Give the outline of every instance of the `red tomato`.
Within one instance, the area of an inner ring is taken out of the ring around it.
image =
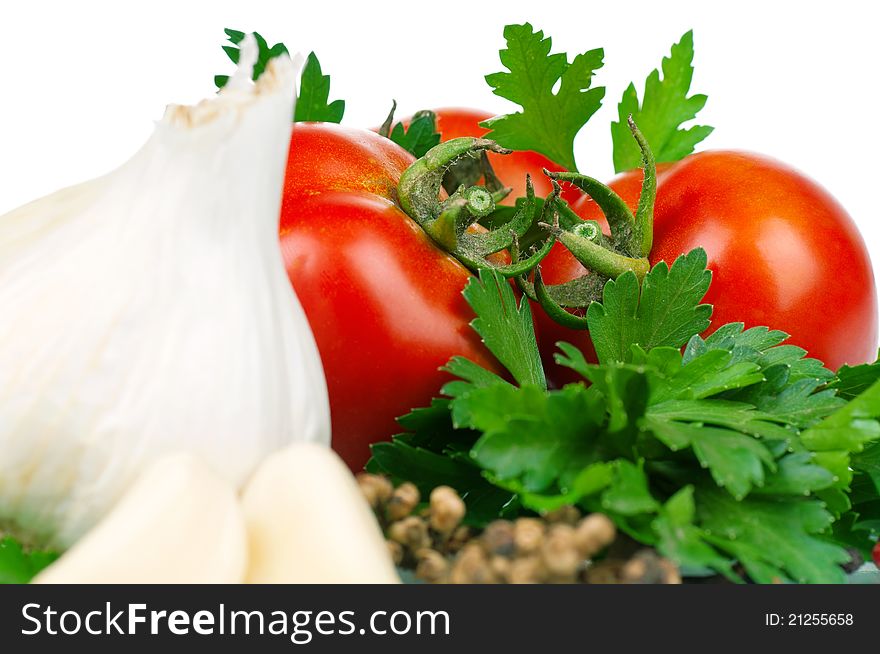
[[[880,568],[880,540],[874,546],[872,550],[872,558],[876,567]]]
[[[876,358],[878,329],[876,288],[866,246],[850,216],[832,196],[807,177],[778,161],[748,152],[712,151],[692,155],[669,167],[660,175],[655,213],[654,245],[650,259],[653,264],[661,260],[671,263],[679,255],[699,246],[706,249],[714,280],[704,301],[714,305],[713,328],[729,322],[744,322],[748,327],[765,325],[791,334],[790,343],[800,346],[834,370],[843,364],[860,364]],[[551,253],[542,269],[548,282],[557,283],[582,275],[585,270],[567,253]],[[633,209],[637,203],[641,180],[640,170],[621,175],[610,184]],[[594,203],[584,196],[573,207],[584,218],[595,218],[599,212]],[[565,330],[561,338],[583,346],[585,335]],[[544,337],[560,340],[559,334]]]
[[[460,263],[433,245],[420,227],[401,211],[392,199],[400,176],[414,159],[401,148],[372,132],[332,124],[296,123],[293,130],[280,225],[282,251],[287,271],[308,318],[321,355],[329,393],[334,448],[353,470],[361,469],[369,456],[369,445],[400,431],[394,419],[415,407],[426,406],[449,376],[438,371],[453,355],[462,355],[497,371],[497,364],[468,325],[474,315],[460,293],[471,275]]]

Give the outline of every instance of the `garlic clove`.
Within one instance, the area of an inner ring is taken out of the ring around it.
[[[291,446],[268,457],[245,487],[242,499],[250,553],[246,581],[250,583],[400,583],[389,554],[381,530],[348,469],[330,449],[316,444],[303,443]]]
[[[33,583],[241,583],[246,568],[247,546],[243,518],[238,498],[232,486],[190,455],[178,454],[165,457],[148,468],[101,522],[59,559],[36,577]]]

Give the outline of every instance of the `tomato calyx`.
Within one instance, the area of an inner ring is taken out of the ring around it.
[[[534,268],[549,252],[555,242],[555,237],[551,235],[541,247],[525,253],[520,252],[519,241],[537,220],[548,220],[554,210],[558,189],[539,207],[530,178],[527,182],[527,194],[510,221],[496,229],[484,231],[470,229],[480,219],[494,212],[497,204],[510,190],[503,188],[493,190],[484,186],[458,186],[444,201],[439,199],[448,170],[462,162],[481,160],[487,151],[508,155],[511,151],[490,140],[472,137],[460,137],[439,144],[413,163],[401,176],[397,189],[399,205],[434,241],[438,246],[453,256],[471,270],[494,269],[506,277],[523,275]],[[508,249],[511,255],[511,264],[501,264],[490,261],[486,257]]]
[[[643,182],[635,215],[626,203],[613,189],[594,178],[579,173],[543,171],[557,189],[560,181],[568,182],[576,186],[593,199],[606,218],[611,232],[610,236],[605,236],[596,221],[582,221],[562,199],[554,199],[557,208],[554,224],[538,223],[567,248],[589,272],[577,279],[558,285],[544,285],[540,271],[536,268],[533,282],[523,278],[518,281],[524,293],[542,306],[548,316],[560,324],[573,329],[587,329],[587,321],[585,317],[571,313],[565,309],[585,309],[591,302],[600,300],[605,281],[631,271],[641,281],[650,269],[649,257],[653,241],[653,214],[657,187],[655,158],[648,143],[630,115],[628,124],[642,154]]]

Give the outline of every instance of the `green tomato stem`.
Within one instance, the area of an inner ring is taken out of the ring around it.
[[[642,154],[643,182],[635,217],[635,231],[633,241],[634,249],[640,257],[649,257],[653,244],[653,215],[657,189],[656,166],[654,155],[647,141],[630,115],[628,119],[628,124],[638,144]]]
[[[439,214],[439,205],[438,198],[446,170],[459,159],[466,156],[479,156],[479,153],[486,150],[509,155],[510,150],[498,146],[494,141],[471,137],[461,137],[441,143],[430,150],[426,154],[411,165],[402,175],[397,188],[398,200],[401,207],[409,216],[422,226],[427,222],[436,219]]]
[[[632,240],[636,222],[635,217],[626,203],[615,191],[605,184],[591,177],[577,173],[553,173],[545,169],[544,174],[555,180],[568,182],[579,188],[593,199],[605,216],[611,230],[612,236],[615,242],[623,244],[630,243]]]
[[[601,245],[594,240],[577,232],[560,229],[558,226],[538,223],[549,231],[570,251],[575,258],[591,271],[609,278],[615,278],[624,273],[631,271],[636,274],[639,280],[643,279],[651,266],[646,258],[633,258],[615,252]]]
[[[564,220],[561,228],[559,219],[552,225],[542,224],[559,241],[593,274],[613,279],[630,270],[642,281],[650,267],[648,258],[653,244],[653,213],[657,187],[655,159],[648,143],[630,115],[628,122],[633,135],[641,150],[644,173],[641,193],[635,215],[626,202],[610,187],[589,176],[570,172],[554,173],[544,169],[544,173],[556,183],[566,181],[578,187],[592,198],[605,216],[611,230],[610,240],[604,236],[595,221],[582,221],[562,200],[557,200],[558,215]],[[574,321],[551,308],[550,316],[571,327]],[[548,291],[540,294],[545,300],[550,297]],[[549,302],[541,301],[542,305],[549,306]],[[536,296],[539,284],[535,282]]]

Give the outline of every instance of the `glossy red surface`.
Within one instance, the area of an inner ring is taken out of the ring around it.
[[[713,281],[705,301],[714,305],[712,329],[729,322],[744,322],[748,327],[765,325],[791,334],[790,343],[798,345],[831,368],[874,360],[877,353],[878,326],[876,289],[870,260],[863,240],[850,216],[828,192],[799,172],[773,159],[745,152],[711,151],[690,156],[666,169],[660,176],[655,214],[655,235],[651,264],[664,260],[670,263],[679,255],[701,246],[707,251]],[[556,258],[545,263],[545,279],[552,284],[582,275],[584,270],[568,253],[552,253]],[[634,208],[638,199],[642,173],[636,170],[617,177],[610,185]],[[572,206],[584,218],[595,218],[600,212],[586,196]],[[581,345],[585,336],[564,330]]]
[[[438,370],[454,355],[462,355],[490,368],[497,365],[468,324],[474,315],[460,293],[471,275],[463,266],[433,245],[421,229],[393,203],[393,189],[412,157],[392,142],[373,133],[329,124],[297,124],[294,129],[281,220],[281,247],[287,271],[312,327],[323,363],[329,394],[334,448],[353,470],[361,469],[369,456],[369,445],[401,431],[394,419],[416,407],[427,406],[449,376]]]

